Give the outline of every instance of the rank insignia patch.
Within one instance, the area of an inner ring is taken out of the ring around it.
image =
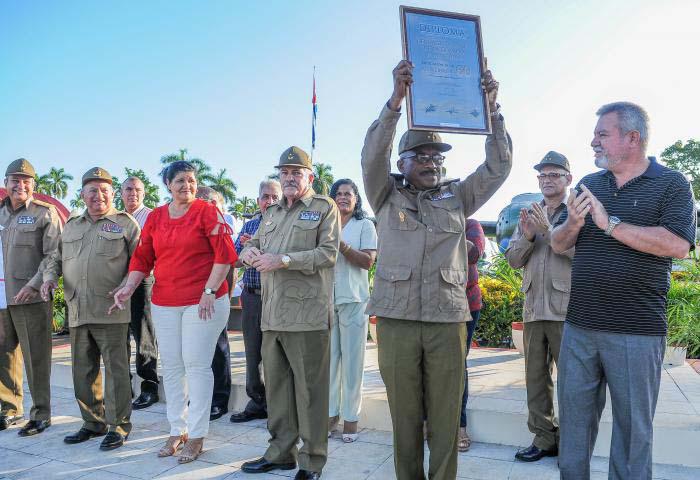
[[[19,216],[17,222],[20,225],[24,225],[35,224],[36,220],[36,217],[26,216]]]
[[[101,230],[104,232],[113,233],[121,233],[123,232],[123,228],[117,224],[115,223],[104,223]]]
[[[298,219],[301,220],[313,221],[317,221],[320,220],[321,212],[319,211],[302,211],[299,215]]]
[[[431,200],[435,201],[455,197],[455,196],[452,192],[448,191],[445,191],[438,194],[432,195]]]

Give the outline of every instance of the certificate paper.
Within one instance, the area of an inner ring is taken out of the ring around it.
[[[407,100],[408,120],[410,129],[465,133],[489,134],[491,129],[485,93],[480,83],[483,70],[483,58],[479,17],[475,16],[401,6],[401,15],[404,57],[414,65],[413,76],[414,83],[409,89]]]

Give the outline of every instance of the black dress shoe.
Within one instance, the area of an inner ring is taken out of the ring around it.
[[[100,450],[110,450],[115,449],[121,447],[128,438],[128,434],[125,436],[115,431],[110,431],[103,440],[100,445]]]
[[[42,432],[47,428],[51,426],[51,422],[49,418],[49,420],[31,420],[28,422],[19,430],[18,435],[23,437],[30,436],[38,434]]]
[[[299,470],[296,475],[295,474],[294,480],[316,480],[321,478],[321,473],[319,472],[314,472],[306,470]]]
[[[17,423],[25,418],[21,415],[10,416],[4,415],[0,415],[0,431],[4,430]]]
[[[558,449],[556,448],[549,450],[543,450],[539,448],[533,444],[533,445],[518,451],[515,456],[516,459],[525,462],[534,462],[546,457],[558,456]]]
[[[264,419],[268,417],[267,412],[261,412],[257,413],[245,411],[234,413],[230,416],[230,421],[234,423],[241,423],[246,422],[257,419]]]
[[[85,428],[82,428],[77,432],[64,437],[64,442],[68,444],[75,444],[84,442],[94,437],[104,436],[107,432],[96,432],[89,430]]]
[[[148,407],[158,402],[159,401],[159,397],[157,393],[147,392],[142,392],[139,396],[132,404],[132,408],[136,410],[143,409]]]
[[[210,421],[213,421],[218,419],[228,412],[228,411],[227,407],[216,406],[212,405],[210,412]]]
[[[252,474],[268,472],[274,470],[291,470],[296,468],[296,462],[286,463],[273,463],[268,461],[263,457],[252,461],[243,463],[241,469],[243,472]]]

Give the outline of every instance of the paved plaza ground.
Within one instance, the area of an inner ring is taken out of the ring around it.
[[[204,452],[196,462],[180,466],[175,458],[157,458],[156,454],[169,434],[164,402],[132,414],[134,429],[125,447],[109,452],[99,451],[100,437],[78,445],[65,445],[62,440],[66,434],[76,431],[81,425],[80,415],[68,377],[70,356],[64,341],[57,340],[54,352],[54,371],[52,377],[53,426],[40,435],[23,439],[16,435],[18,425],[0,433],[0,479],[151,479],[235,479],[280,480],[294,475],[295,471],[250,475],[240,472],[242,462],[262,456],[269,438],[263,419],[242,425],[230,423],[227,415],[212,423]],[[477,439],[497,438],[496,434],[505,432],[508,439],[521,438],[510,445],[476,442],[468,453],[459,454],[458,478],[495,480],[526,479],[546,480],[559,478],[556,459],[548,458],[534,464],[515,462],[513,457],[518,447],[526,445],[530,438],[524,423],[524,391],[522,358],[514,351],[478,349],[472,351],[470,369],[471,388],[470,417]],[[361,424],[372,427],[362,430],[359,442],[345,445],[338,436],[329,440],[329,459],[323,474],[324,479],[361,480],[394,479],[392,441],[382,385],[376,369],[376,347],[368,346],[365,412]],[[696,408],[700,406],[700,390],[695,391],[697,374],[689,367],[678,370],[665,370],[660,405],[674,413],[660,412],[657,416],[670,425],[683,423],[688,427],[671,434],[686,435],[690,442],[684,447],[696,452],[697,442],[692,442],[700,430]],[[233,378],[232,408],[244,400],[241,395],[242,348],[239,334],[231,332]],[[653,478],[669,480],[696,480],[700,478],[700,468],[666,464],[656,464]],[[607,458],[594,457],[592,479],[607,479]],[[29,411],[30,400],[28,391],[25,398],[25,411]]]

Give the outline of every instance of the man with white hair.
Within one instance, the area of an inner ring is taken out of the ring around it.
[[[558,382],[560,417],[559,461],[562,480],[589,479],[590,463],[608,386],[612,403],[613,425],[609,467],[609,479],[652,479],[652,424],[658,396],[667,329],[666,304],[673,258],[684,258],[695,245],[696,215],[691,187],[685,176],[646,157],[648,137],[648,116],[642,108],[629,102],[617,102],[602,106],[597,112],[598,120],[591,145],[595,153],[595,164],[603,170],[584,177],[569,197],[566,210],[551,235],[551,249],[560,254],[575,246],[571,290],[560,351]]]

